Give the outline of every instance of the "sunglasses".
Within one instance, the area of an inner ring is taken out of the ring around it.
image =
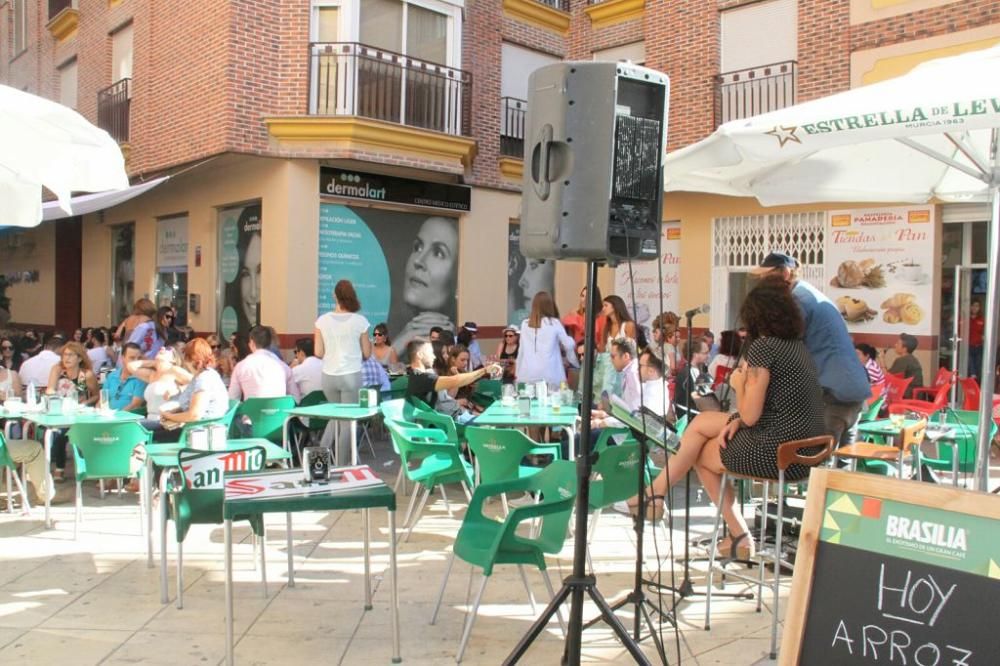
[[[506,333],[505,332],[504,337],[508,338],[512,338],[515,337],[515,334],[511,333]]]
[[[217,345],[211,345],[211,349],[216,350],[221,349],[221,345],[215,344]]]
[[[0,350],[7,351],[11,351],[15,348],[14,347],[10,345],[2,345],[1,347],[0,345]]]
[[[384,333],[375,331],[373,335],[376,336],[380,337],[384,337],[387,335]]]

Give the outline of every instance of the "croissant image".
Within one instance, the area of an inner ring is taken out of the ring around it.
[[[918,324],[923,319],[923,311],[917,303],[908,303],[899,308],[899,315],[903,323],[910,325]]]
[[[909,303],[914,303],[916,299],[915,295],[908,293],[897,293],[883,302],[880,307],[884,309],[898,309]]]

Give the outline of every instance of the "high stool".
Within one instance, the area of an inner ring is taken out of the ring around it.
[[[913,450],[913,460],[915,472],[919,473],[919,448],[923,441],[927,426],[927,419],[923,418],[909,426],[902,428],[899,437],[892,438],[892,443],[887,445],[869,442],[859,442],[836,449],[833,456],[851,460],[853,472],[857,470],[857,461],[880,461],[889,465],[895,461],[898,466],[898,478],[904,478],[904,458],[907,451]]]
[[[771,633],[770,658],[777,659],[777,626],[779,590],[781,571],[781,550],[783,526],[782,515],[784,498],[785,472],[790,465],[799,464],[812,467],[824,462],[830,455],[834,445],[834,437],[828,435],[792,441],[780,444],[777,451],[778,479],[737,474],[729,471],[724,471],[720,487],[720,500],[717,506],[709,564],[706,600],[705,629],[710,631],[710,613],[716,555],[722,511],[722,502],[730,478],[761,482],[763,486],[763,507],[760,531],[761,551],[756,555],[760,573],[756,580],[738,573],[726,572],[729,576],[757,585],[757,612],[761,612],[764,581],[764,555],[763,550],[767,521],[767,500],[770,482],[776,482],[778,486],[777,501],[777,521],[775,547],[771,559],[774,567],[773,590],[773,609]],[[813,454],[803,454],[802,449],[822,447],[820,452]]]

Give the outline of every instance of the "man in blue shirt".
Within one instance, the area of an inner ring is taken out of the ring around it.
[[[129,371],[128,364],[142,359],[142,350],[138,344],[130,342],[123,347],[121,364],[113,371],[109,373],[102,388],[108,392],[110,408],[117,410],[136,411],[145,404],[144,393],[147,384]]]
[[[797,276],[798,262],[792,256],[779,252],[770,252],[759,268],[752,271],[756,276],[781,275],[792,287],[792,293],[801,308],[805,322],[804,343],[816,366],[819,380],[823,390],[827,430],[835,439],[839,447],[854,442],[857,421],[864,402],[870,395],[870,386],[866,370],[853,351],[853,343],[842,316],[835,304],[820,291]]]

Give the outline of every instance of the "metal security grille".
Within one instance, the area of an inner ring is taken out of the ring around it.
[[[641,200],[655,200],[660,181],[657,176],[660,129],[660,121],[620,114],[616,116],[615,135],[615,148],[612,196]]]
[[[771,250],[784,251],[797,259],[803,268],[823,267],[825,212],[770,215],[763,215],[716,218],[713,225],[713,267],[748,270],[758,265]]]
[[[825,278],[824,259],[825,230],[827,217],[825,212],[783,214],[724,217],[713,219],[713,243],[711,301],[712,305],[711,324],[712,330],[722,330],[733,323],[733,313],[742,297],[740,286],[747,287],[746,281],[734,280],[733,274],[745,273],[759,265],[770,251],[783,251],[796,258],[800,265],[799,275],[821,289]],[[734,287],[738,292],[730,293]]]

